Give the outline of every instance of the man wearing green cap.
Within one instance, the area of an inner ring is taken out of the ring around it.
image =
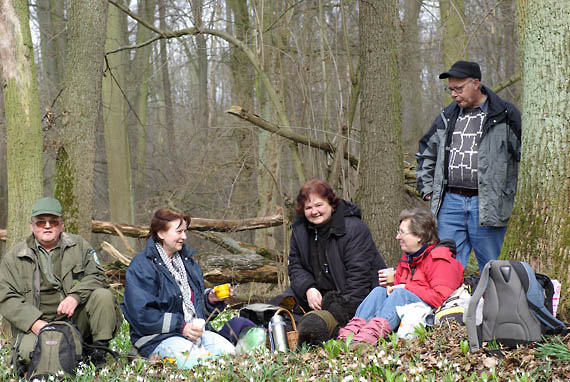
[[[87,241],[80,236],[63,232],[62,208],[60,202],[53,198],[46,197],[38,200],[33,206],[30,224],[31,234],[26,240],[15,245],[2,259],[0,270],[0,314],[11,324],[12,334],[12,360],[20,373],[30,361],[30,353],[34,348],[37,334],[48,322],[65,317],[70,318],[76,325],[87,343],[107,346],[115,334],[122,319],[113,294],[108,288],[109,284],[95,252]],[[95,364],[105,362],[104,353],[95,353],[91,359]]]

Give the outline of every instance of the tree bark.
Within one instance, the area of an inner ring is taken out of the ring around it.
[[[250,215],[256,212],[255,206],[257,198],[252,198],[257,188],[257,178],[255,174],[256,166],[255,162],[258,131],[247,128],[233,129],[232,134],[235,142],[236,156],[236,161],[240,168],[238,175],[234,181],[232,196],[233,206],[238,215]],[[252,67],[245,53],[235,45],[231,45],[229,66],[231,71],[232,89],[232,104],[242,105],[250,111],[253,106],[253,93],[255,80]],[[234,35],[240,40],[246,43],[252,42],[252,32],[249,17],[247,0],[228,0],[227,4],[233,16],[232,30],[227,32]]]
[[[33,47],[29,24],[28,3],[24,0],[13,0],[0,3],[0,42],[0,61],[6,123],[7,151],[6,155],[8,206],[7,222],[8,232],[8,248],[29,234],[28,223],[33,203],[43,194],[42,159],[42,136],[40,108],[37,86],[37,77],[35,68]]]
[[[134,59],[136,84],[137,88],[135,99],[136,103],[135,129],[136,133],[134,143],[135,150],[134,157],[135,164],[134,168],[135,174],[133,179],[135,195],[142,198],[144,195],[144,177],[146,170],[146,158],[148,106],[149,82],[151,77],[150,72],[150,59],[152,51],[151,46],[145,46],[136,50]],[[150,23],[154,21],[155,0],[143,0],[140,12],[140,17]],[[140,23],[137,27],[137,43],[139,44],[148,40],[151,36],[151,31]]]
[[[63,102],[62,107],[64,117],[61,128],[55,191],[55,195],[63,204],[66,231],[77,233],[89,240],[91,236],[91,220],[93,209],[93,175],[95,152],[95,131],[101,120],[101,94],[105,37],[108,1],[104,0],[72,0],[69,27],[69,44],[67,52],[65,79],[65,88],[62,95]]]
[[[419,14],[421,9],[422,3],[416,0],[404,0],[403,22],[402,25],[403,32],[401,37],[402,45],[402,49],[400,49],[400,70],[401,74],[400,78],[402,91],[402,139],[403,151],[409,155],[407,159],[411,162],[418,147],[418,142],[422,135],[425,122],[422,116],[422,98],[424,95],[421,74],[422,67],[421,62]]]
[[[566,4],[553,0],[517,0],[517,7],[521,37],[519,49],[521,53],[523,94],[522,101],[522,123],[523,127],[522,154],[515,207],[510,221],[501,256],[507,258],[513,258],[528,261],[536,270],[562,282],[562,291],[569,291],[570,277],[570,164],[568,160],[570,151],[570,61],[568,47],[570,39],[570,9]],[[567,293],[562,293],[560,304],[562,308],[568,308],[570,300]]]
[[[56,102],[63,83],[63,66],[62,62],[65,56],[65,52],[59,51],[59,34],[66,35],[65,30],[60,30],[56,29],[56,25],[61,28],[61,24],[55,22],[54,18],[57,18],[56,9],[52,9],[51,5],[51,0],[38,0],[36,3],[37,15],[40,37],[41,69],[40,94],[43,95],[44,125],[44,132],[43,136],[44,148],[43,162],[44,172],[43,176],[44,190],[46,194],[53,194],[53,184],[56,168],[57,131],[55,122],[61,113]]]
[[[449,69],[453,63],[459,60],[468,60],[469,55],[466,44],[467,40],[467,34],[465,22],[465,7],[464,0],[440,0],[440,16],[442,28],[442,45],[443,63],[445,70]],[[444,101],[446,105],[452,101],[451,96],[446,93],[444,95]]]
[[[206,35],[200,33],[195,35],[198,60],[198,71],[197,76],[199,81],[198,92],[198,109],[197,113],[198,117],[196,125],[203,129],[208,129],[209,114],[208,91],[208,59],[207,52]],[[199,28],[203,27],[202,15],[203,9],[202,0],[191,0],[192,9],[192,13],[194,20],[194,25]]]
[[[126,73],[128,60],[124,52],[120,52],[106,56],[106,70],[102,84],[105,149],[106,156],[110,219],[114,221],[119,221],[129,224],[134,223],[134,215],[132,181],[131,171],[130,148],[128,138],[126,104]],[[105,50],[111,50],[119,46],[123,46],[126,40],[126,17],[123,12],[112,6],[108,12]],[[114,245],[120,245],[116,241]]]
[[[177,146],[176,148],[175,128],[174,124],[172,95],[168,61],[168,53],[165,39],[161,39],[159,44],[160,48],[159,59],[162,77],[162,87],[164,103],[164,125],[167,135],[167,143],[168,147],[166,151],[172,159],[176,158]],[[166,30],[166,0],[159,0],[159,14],[160,28]]]
[[[388,265],[395,266],[401,254],[399,246],[393,235],[398,227],[398,217],[404,205],[404,186],[401,141],[401,122],[398,61],[397,54],[397,0],[373,0],[371,1],[360,1],[359,18],[360,50],[362,80],[361,101],[361,173],[360,204],[364,213],[363,217],[369,228],[380,253]]]

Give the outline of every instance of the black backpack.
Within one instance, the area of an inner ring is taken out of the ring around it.
[[[43,327],[38,334],[36,344],[30,358],[31,360],[26,372],[26,377],[32,380],[40,380],[43,378],[47,380],[49,376],[56,375],[61,371],[69,375],[75,375],[75,370],[79,363],[84,359],[83,348],[83,341],[82,336],[78,329],[71,323],[66,321],[54,321]]]
[[[552,315],[552,302],[553,288],[552,283],[547,276],[535,274],[531,266],[523,261],[492,260],[485,265],[476,289],[470,301],[464,316],[471,351],[475,351],[481,347],[482,342],[494,340],[508,346],[540,341],[543,335],[549,333],[561,333],[567,330],[565,324]],[[484,293],[483,313],[481,325],[476,325],[476,307]]]

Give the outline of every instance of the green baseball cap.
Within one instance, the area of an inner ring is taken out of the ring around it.
[[[48,214],[58,216],[62,216],[62,208],[60,202],[56,199],[49,197],[45,197],[40,199],[35,202],[32,208],[32,216],[36,216],[44,214]]]

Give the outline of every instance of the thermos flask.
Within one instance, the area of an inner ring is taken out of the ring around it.
[[[275,315],[271,318],[270,325],[270,330],[272,338],[273,345],[274,347],[274,351],[286,352],[288,349],[286,332],[285,325],[286,325],[284,319],[279,315]]]

